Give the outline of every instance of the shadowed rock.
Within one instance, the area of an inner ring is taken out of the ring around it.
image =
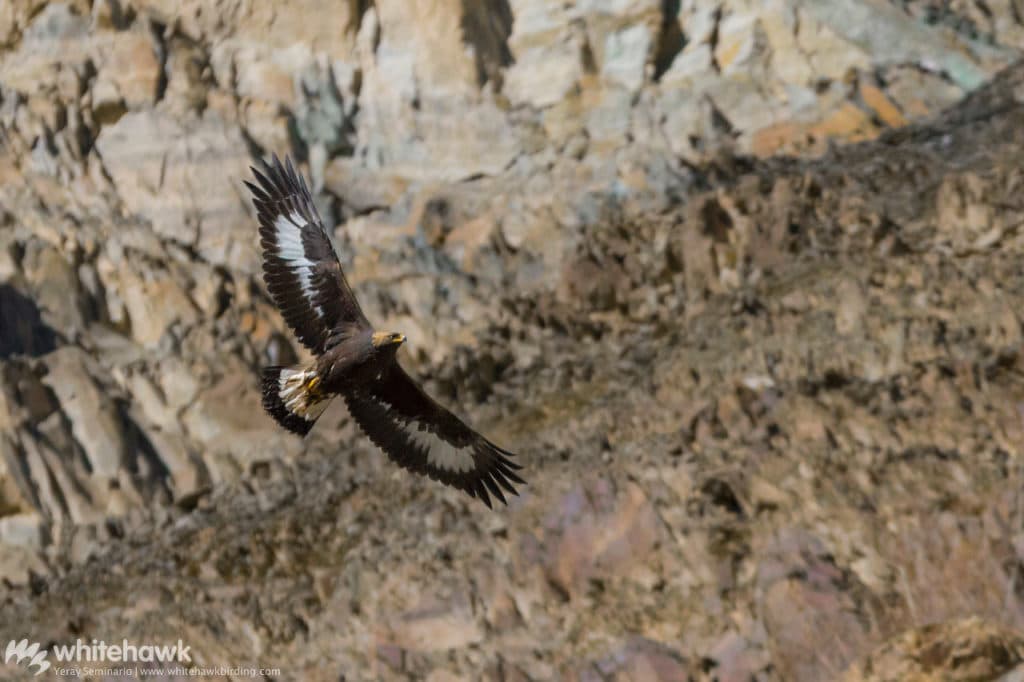
[[[40,356],[56,349],[57,338],[54,332],[43,322],[39,311],[34,302],[9,284],[0,284],[0,354],[0,360],[15,355]]]

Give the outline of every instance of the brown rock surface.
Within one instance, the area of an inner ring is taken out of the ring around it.
[[[931,680],[1016,680],[1024,673],[1024,640],[1019,632],[986,623],[976,617],[962,620],[926,626],[904,633],[881,646],[870,654],[865,661],[851,668],[842,678],[846,682],[882,682],[887,680],[925,682]]]
[[[1019,675],[1024,551],[1023,231],[1024,65],[1015,65],[1024,29],[1010,3],[581,0],[241,3],[222,0],[17,1],[0,5],[0,639],[55,644],[94,639],[188,643],[197,665],[280,667],[279,679],[709,680],[980,679]],[[257,367],[302,358],[259,279],[257,241],[243,181],[252,158],[275,151],[298,158],[370,319],[409,335],[405,362],[435,394],[522,458],[529,486],[508,508],[491,513],[465,497],[395,469],[333,405],[305,443],[282,432],[259,410]],[[12,661],[2,675],[31,675]]]

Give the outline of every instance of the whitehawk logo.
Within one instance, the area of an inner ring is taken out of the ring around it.
[[[17,664],[21,664],[25,659],[29,659],[26,664],[28,666],[36,666],[37,668],[35,675],[38,675],[50,668],[52,664],[45,660],[48,654],[46,649],[40,650],[40,643],[29,643],[27,639],[19,641],[11,640],[7,645],[4,659],[5,663],[9,663],[13,657]]]

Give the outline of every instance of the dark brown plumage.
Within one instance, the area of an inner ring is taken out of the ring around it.
[[[284,428],[305,436],[334,396],[341,394],[354,420],[376,445],[400,466],[459,489],[491,506],[491,495],[505,503],[505,493],[517,494],[513,483],[523,484],[511,454],[493,444],[427,395],[397,362],[396,352],[406,338],[400,334],[373,331],[347,282],[305,182],[287,158],[285,165],[275,156],[272,163],[253,171],[257,184],[246,182],[256,207],[263,254],[263,272],[269,293],[298,338],[317,358],[309,367],[267,367],[262,374],[263,406]]]

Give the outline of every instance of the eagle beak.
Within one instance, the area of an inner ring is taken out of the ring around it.
[[[394,334],[392,338],[395,344],[399,345],[403,344],[406,340],[406,336],[402,334]]]

